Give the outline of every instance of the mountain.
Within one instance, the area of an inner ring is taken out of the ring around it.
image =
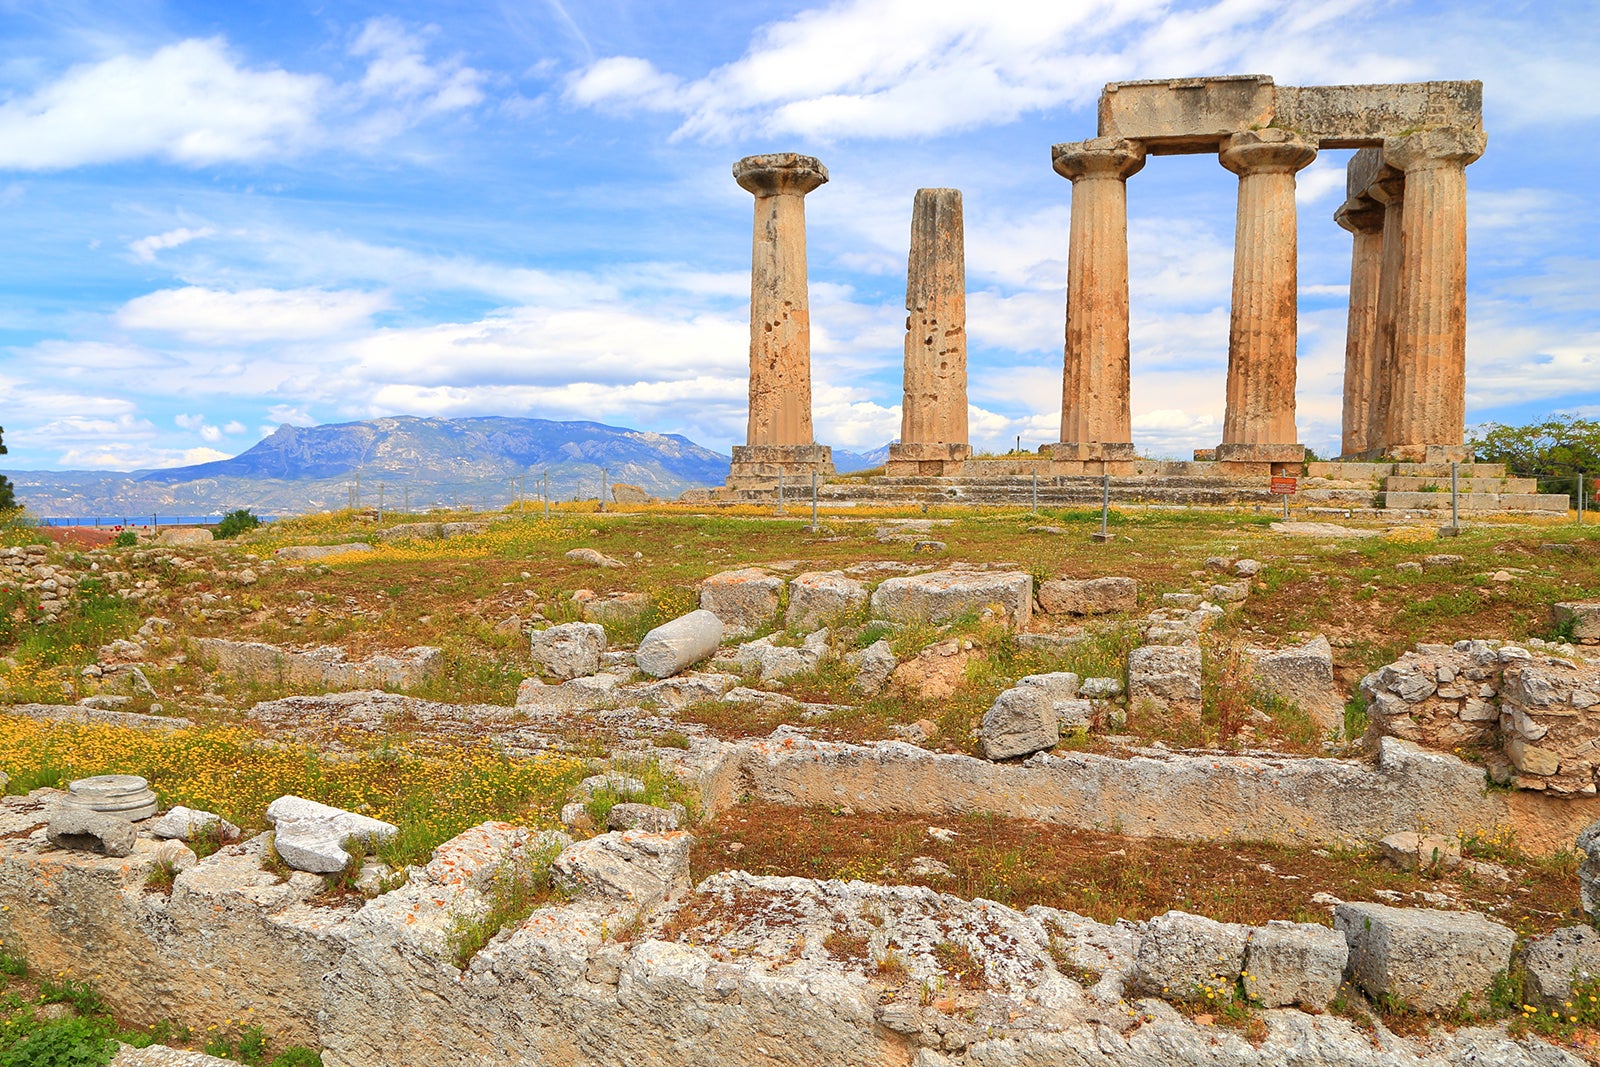
[[[596,496],[602,467],[609,482],[635,485],[652,495],[671,499],[687,488],[720,484],[727,478],[729,459],[678,435],[666,435],[598,424],[509,417],[439,418],[396,417],[313,427],[284,426],[236,457],[197,465],[122,473],[97,471],[15,472],[18,499],[37,515],[98,515],[199,514],[243,507],[274,515],[348,506],[357,491],[362,505],[401,506],[416,508],[438,505],[502,506],[518,497],[535,500],[546,472],[552,499]]]
[[[835,468],[838,473],[849,473],[883,466],[888,458],[889,443],[862,454],[836,448],[832,451]]]

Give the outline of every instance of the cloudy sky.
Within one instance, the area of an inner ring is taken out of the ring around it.
[[[972,427],[980,448],[1057,439],[1070,184],[1050,170],[1050,144],[1094,135],[1094,101],[1104,81],[1230,73],[1268,73],[1284,85],[1482,78],[1489,149],[1470,169],[1469,420],[1515,420],[1555,410],[1600,414],[1600,92],[1600,19],[1591,0],[1411,3],[1404,0],[999,0],[841,0],[810,5],[759,0],[522,0],[444,5],[399,0],[204,4],[2,0],[0,22],[0,411],[11,469],[160,467],[239,453],[281,423],[312,424],[387,415],[518,415],[599,421],[683,434],[720,451],[743,439],[751,202],[728,173],[739,156],[786,149],[820,156],[833,180],[808,198],[817,439],[854,450],[880,445],[898,434],[905,261],[913,193],[920,185],[962,188],[966,206]],[[1236,178],[1209,156],[1156,158],[1129,183],[1135,440],[1151,453],[1177,455],[1220,439]],[[1333,222],[1349,151],[1327,151],[1300,176],[1300,433],[1314,449],[1336,449],[1350,240]]]

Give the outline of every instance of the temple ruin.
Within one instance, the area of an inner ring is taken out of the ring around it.
[[[1450,463],[1461,463],[1471,506],[1553,511],[1559,505],[1496,467],[1472,464],[1465,444],[1465,168],[1484,152],[1481,82],[1449,81],[1387,85],[1291,87],[1251,75],[1109,83],[1099,98],[1097,137],[1053,146],[1053,169],[1072,182],[1060,439],[1025,457],[975,458],[968,440],[963,225],[960,191],[922,188],[915,197],[908,262],[902,432],[869,496],[965,499],[990,503],[1015,494],[1017,478],[1059,503],[1088,498],[1105,475],[1128,480],[1144,496],[1215,502],[1263,497],[1268,475],[1300,475],[1335,507],[1395,489],[1414,508],[1418,479],[1448,476]],[[1217,446],[1196,451],[1193,463],[1137,458],[1131,432],[1127,183],[1156,155],[1210,153],[1239,178],[1223,431]],[[718,499],[754,499],[770,494],[784,476],[793,485],[832,473],[831,450],[812,440],[803,195],[828,180],[824,166],[812,157],[785,154],[748,157],[734,166],[735,179],[757,197],[752,277],[749,432]],[[1324,149],[1351,149],[1346,198],[1333,220],[1354,235],[1340,463],[1308,463],[1297,429],[1297,174]]]

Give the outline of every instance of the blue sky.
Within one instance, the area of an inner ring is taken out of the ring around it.
[[[239,453],[281,423],[313,424],[395,414],[575,417],[683,434],[720,451],[743,440],[751,202],[728,173],[739,156],[786,149],[820,156],[833,180],[808,198],[817,440],[853,450],[881,445],[898,434],[905,261],[913,193],[920,185],[961,187],[966,205],[972,430],[980,448],[1057,439],[1070,184],[1051,172],[1049,145],[1094,135],[1094,100],[1106,80],[1265,72],[1284,85],[1473,78],[1484,80],[1488,152],[1469,169],[1469,422],[1571,411],[1600,416],[1600,92],[1600,18],[1593,3],[1416,3],[1349,0],[1056,0],[1052,3],[843,0],[829,4],[522,0],[502,3],[0,3],[0,416],[12,469],[160,467]],[[1211,156],[1155,158],[1129,182],[1135,439],[1150,452],[1177,455],[1220,439],[1236,180]],[[1321,452],[1337,444],[1350,238],[1333,223],[1349,152],[1328,150],[1300,176],[1300,434]]]

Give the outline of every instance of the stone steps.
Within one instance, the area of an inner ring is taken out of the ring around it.
[[[1514,493],[1459,493],[1459,511],[1509,511],[1565,513],[1571,506],[1569,497],[1563,494]],[[1391,510],[1448,511],[1451,507],[1452,496],[1448,491],[1438,492],[1385,491],[1381,494],[1384,508]]]
[[[1538,493],[1537,478],[1488,477],[1458,477],[1457,484],[1460,493],[1534,494]],[[1405,475],[1388,476],[1384,487],[1389,491],[1402,492],[1435,491],[1449,492],[1451,485],[1448,473],[1441,478]]]

